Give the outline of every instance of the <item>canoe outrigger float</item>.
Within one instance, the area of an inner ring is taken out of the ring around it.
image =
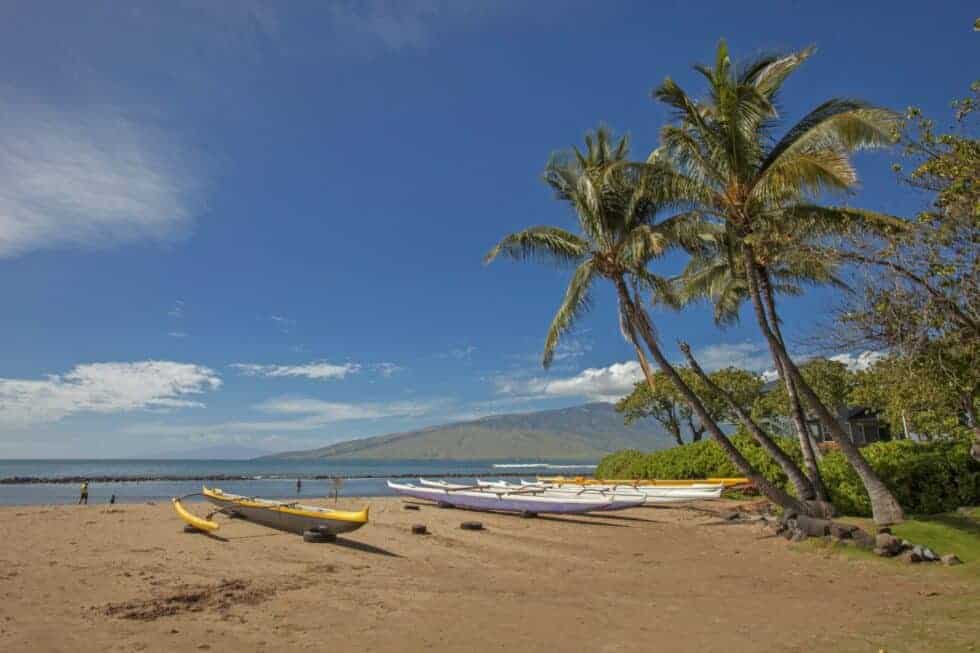
[[[750,479],[742,477],[724,478],[690,479],[664,480],[610,479],[600,479],[581,477],[552,476],[548,477],[538,476],[538,481],[545,483],[579,485],[606,485],[639,487],[646,486],[681,486],[705,484],[710,485],[721,484],[724,488],[750,484]]]
[[[219,489],[203,487],[201,494],[221,512],[242,518],[267,527],[304,535],[309,531],[329,536],[355,531],[368,522],[368,507],[358,511],[344,511],[299,504],[295,502],[275,501],[226,493]],[[188,512],[181,504],[180,499],[173,499],[175,512],[190,526],[206,532],[217,530],[218,524],[208,519],[202,519]]]

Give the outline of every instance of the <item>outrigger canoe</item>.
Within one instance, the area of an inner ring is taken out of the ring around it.
[[[724,478],[688,479],[662,480],[664,479],[650,480],[622,479],[598,479],[582,477],[573,477],[555,476],[545,477],[539,476],[538,481],[545,483],[571,484],[582,485],[610,485],[635,487],[650,486],[683,486],[707,484],[711,485],[720,484],[724,487],[730,487],[750,484],[750,479],[742,477]]]
[[[594,493],[621,498],[640,497],[647,503],[662,503],[720,499],[723,489],[722,483],[675,486],[645,486],[594,484],[589,485],[566,483],[529,483],[522,480],[520,487],[529,488],[539,488],[552,493],[577,495]],[[503,483],[503,487],[510,484]]]
[[[299,504],[295,502],[286,502],[269,500],[226,493],[221,490],[204,487],[201,492],[207,500],[225,512],[271,528],[300,534],[311,531],[334,535],[353,531],[368,523],[368,507],[358,511],[344,511]]]
[[[619,510],[643,505],[643,499],[622,499],[600,496],[578,496],[556,495],[530,489],[509,489],[456,485],[429,481],[427,486],[387,482],[388,487],[398,495],[433,501],[440,505],[472,510],[485,511],[513,512],[527,515],[546,514],[580,514],[589,512]]]
[[[211,532],[219,529],[221,525],[211,520],[198,517],[185,509],[182,504],[180,498],[173,498],[172,502],[174,509],[178,516],[190,526],[202,532]]]

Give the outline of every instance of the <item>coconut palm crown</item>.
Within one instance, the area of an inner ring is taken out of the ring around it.
[[[484,257],[487,264],[502,254],[519,260],[538,259],[575,267],[565,295],[549,327],[545,342],[542,362],[545,367],[550,366],[558,342],[573,326],[577,318],[590,308],[592,283],[598,278],[641,285],[651,289],[667,289],[668,283],[647,271],[647,263],[681,241],[683,217],[679,216],[655,224],[654,219],[665,203],[658,197],[657,166],[632,165],[628,160],[629,142],[627,136],[616,139],[606,127],[601,127],[586,135],[584,150],[576,149],[551,157],[542,176],[558,197],[573,207],[580,229],[579,235],[555,226],[535,226],[506,236]]]

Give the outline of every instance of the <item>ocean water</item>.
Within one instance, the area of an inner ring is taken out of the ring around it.
[[[335,487],[332,477],[341,477],[338,496],[385,496],[391,494],[386,485],[388,479],[425,477],[470,480],[522,474],[531,479],[536,474],[590,474],[596,466],[508,461],[310,461],[264,460],[227,461],[217,460],[0,460],[0,505],[58,504],[75,503],[79,496],[79,478],[89,478],[89,504],[105,504],[114,494],[118,503],[160,501],[200,491],[203,479],[215,479],[206,482],[232,493],[272,498],[323,497],[332,495]],[[302,479],[302,491],[297,496],[296,479]]]

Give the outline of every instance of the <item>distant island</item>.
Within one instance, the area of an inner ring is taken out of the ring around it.
[[[347,441],[311,450],[287,452],[262,457],[262,459],[308,460],[319,459],[404,460],[504,460],[568,462],[596,461],[610,452],[630,448],[649,451],[673,447],[673,439],[653,420],[641,420],[628,426],[623,423],[623,417],[609,403],[591,403],[575,407],[517,414],[498,415],[406,432]]]

